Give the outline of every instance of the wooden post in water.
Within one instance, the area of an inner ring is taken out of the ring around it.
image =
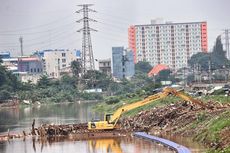
[[[32,128],[32,132],[31,133],[32,135],[36,135],[34,125],[35,127],[35,119],[33,119]]]

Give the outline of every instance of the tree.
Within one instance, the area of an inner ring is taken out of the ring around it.
[[[222,68],[226,66],[227,67],[229,67],[229,62],[227,58],[226,57],[226,53],[223,49],[223,45],[221,41],[221,36],[218,36],[216,40],[215,46],[213,48],[213,52],[211,54],[211,61],[213,64],[213,66],[211,66],[215,69],[219,69]]]
[[[81,63],[78,61],[75,60],[71,62],[71,66],[72,72],[75,77],[79,78],[79,74],[81,73]]]
[[[170,77],[171,71],[168,69],[164,70],[163,70],[159,72],[158,77],[159,77],[161,81],[168,81]]]
[[[226,58],[226,53],[223,49],[223,45],[221,41],[221,36],[218,36],[216,40],[215,46],[213,48],[213,55],[218,56],[224,59]]]
[[[50,81],[48,77],[46,75],[42,75],[40,79],[38,80],[37,85],[38,87],[45,88],[49,86],[50,85]]]
[[[94,70],[90,70],[86,72],[82,78],[82,83],[86,85],[86,88],[101,88],[103,90],[108,90],[109,86],[109,83],[110,85],[112,79],[111,78],[110,76],[106,75],[106,74],[99,71]]]
[[[210,57],[210,53],[209,53],[200,52],[192,56],[190,60],[189,59],[188,64],[193,68],[197,68],[199,64],[199,66],[200,66],[202,70],[208,70],[209,67],[208,64]]]
[[[223,49],[223,45],[221,41],[221,37],[219,35],[216,40],[216,42],[211,53],[207,53],[201,52],[196,54],[192,56],[188,63],[193,68],[197,68],[199,64],[200,68],[201,66],[201,70],[209,71],[209,63],[211,63],[211,68],[214,69],[220,69],[224,67],[230,67],[230,65],[229,61],[226,57],[225,52]]]
[[[152,67],[148,62],[144,61],[141,61],[136,64],[135,65],[135,70],[138,74],[138,72],[144,73],[148,73],[152,68]]]

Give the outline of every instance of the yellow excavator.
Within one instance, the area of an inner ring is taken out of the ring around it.
[[[154,94],[140,101],[125,105],[116,110],[113,114],[105,114],[104,116],[104,120],[102,121],[94,121],[88,122],[88,130],[112,130],[116,128],[117,123],[121,116],[124,112],[129,111],[138,107],[140,107],[153,102],[160,99],[167,97],[169,95],[173,95],[181,98],[184,100],[200,106],[203,108],[208,108],[204,103],[189,96],[173,88],[169,87],[165,87],[161,92]]]

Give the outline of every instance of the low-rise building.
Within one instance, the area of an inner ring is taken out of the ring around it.
[[[79,50],[71,50],[58,49],[54,50],[47,50],[36,52],[35,54],[39,55],[42,58],[44,66],[44,72],[51,78],[60,78],[62,71],[63,70],[67,68],[68,70],[71,65],[71,62],[75,60],[79,60],[81,59],[81,55]]]
[[[3,59],[7,59],[11,58],[10,52],[8,51],[4,51],[0,52],[0,58]]]
[[[100,71],[108,75],[111,75],[111,59],[103,59],[105,60],[100,60],[98,61],[99,65],[99,71]]]
[[[2,61],[3,61],[2,65],[6,67],[7,69],[8,70],[12,72],[17,72],[18,70],[18,58],[3,58]]]
[[[43,73],[43,63],[41,58],[37,57],[19,57],[18,60],[18,71],[21,72],[27,72],[29,74],[39,74]]]

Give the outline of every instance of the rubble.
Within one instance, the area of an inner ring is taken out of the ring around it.
[[[60,125],[48,124],[44,124],[37,128],[35,128],[35,135],[42,136],[40,137],[49,136],[68,136],[69,134],[73,134],[89,132],[87,128],[87,123],[80,123],[78,124],[72,124]]]
[[[187,102],[176,102],[178,103],[168,105],[163,107],[155,107],[150,110],[146,111],[143,111],[132,117],[123,118],[121,122],[121,128],[127,130],[135,132],[139,131],[143,131],[150,132],[148,131],[161,132],[178,132],[178,127],[182,128],[183,127],[187,126],[187,125],[195,120],[199,119],[199,114],[204,110],[198,106],[192,104]],[[205,112],[206,117],[215,115],[219,114],[227,109],[229,109],[230,107],[229,105],[224,105],[210,101],[206,104],[213,109],[209,109],[205,110],[206,114]],[[185,134],[186,136],[186,133],[182,133]]]

